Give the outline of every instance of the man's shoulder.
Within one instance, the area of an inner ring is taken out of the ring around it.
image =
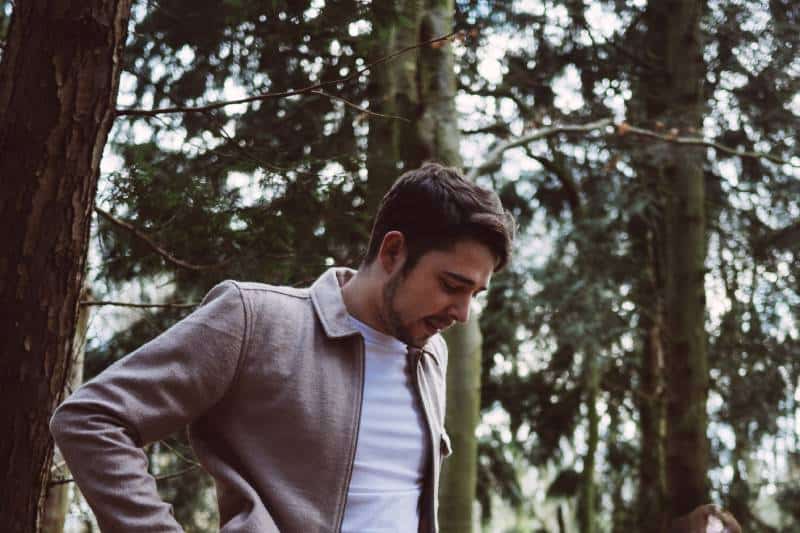
[[[306,287],[301,288],[288,286],[275,285],[257,282],[229,280],[228,281],[237,287],[244,297],[259,300],[268,300],[276,298],[281,299],[285,298],[290,299],[298,299],[305,300],[310,298],[310,289]]]

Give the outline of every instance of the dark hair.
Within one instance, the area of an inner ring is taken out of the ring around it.
[[[408,171],[401,175],[383,198],[376,214],[368,248],[362,264],[367,265],[374,261],[384,237],[388,231],[398,231],[404,234],[408,257],[403,271],[409,272],[424,254],[433,250],[445,250],[461,240],[473,239],[487,246],[497,259],[495,271],[501,270],[509,262],[516,225],[511,214],[504,209],[496,193],[479,187],[463,178],[456,169],[446,167],[437,163],[425,163],[420,168]]]

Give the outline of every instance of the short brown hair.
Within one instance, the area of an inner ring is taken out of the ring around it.
[[[487,246],[497,259],[495,271],[501,270],[509,261],[516,226],[512,215],[504,209],[496,193],[473,184],[462,177],[457,170],[437,163],[425,163],[420,168],[408,171],[401,175],[383,198],[376,214],[368,248],[362,264],[368,265],[374,261],[384,237],[390,231],[398,231],[404,234],[408,256],[404,269],[407,273],[425,253],[434,250],[446,250],[460,240],[473,239]]]

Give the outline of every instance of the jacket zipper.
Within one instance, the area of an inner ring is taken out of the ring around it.
[[[365,381],[365,348],[363,339],[359,335],[360,359],[360,364],[359,373],[361,385],[356,408],[356,421],[355,434],[352,440],[353,444],[351,448],[347,477],[344,489],[343,505],[340,507],[337,527],[336,532],[341,533],[349,492],[349,488],[352,477],[359,433]]]
[[[435,531],[435,527],[434,504],[436,496],[433,492],[435,490],[433,477],[436,467],[434,463],[436,460],[435,438],[429,412],[429,409],[423,396],[421,390],[419,383],[419,374],[421,371],[420,362],[424,351],[420,349],[416,355],[414,365],[414,380],[415,388],[421,404],[428,429],[429,438],[431,442],[430,463],[430,469],[427,483],[428,500],[426,509],[430,516],[428,522],[430,532]]]

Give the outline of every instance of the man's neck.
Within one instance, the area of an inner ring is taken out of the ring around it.
[[[380,332],[391,335],[381,318],[380,307],[382,301],[380,284],[371,276],[370,272],[362,267],[342,286],[342,298],[348,313],[361,322]]]

